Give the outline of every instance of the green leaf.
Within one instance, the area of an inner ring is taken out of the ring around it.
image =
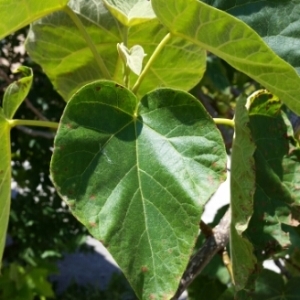
[[[235,117],[235,136],[232,151],[231,178],[231,207],[232,217],[230,229],[230,247],[235,286],[237,290],[242,289],[245,285],[250,274],[254,271],[256,259],[253,253],[253,248],[251,244],[242,234],[247,228],[249,220],[253,212],[253,196],[255,189],[254,161],[253,156],[255,149],[255,145],[252,140],[251,136],[251,132],[249,128],[249,119],[248,112],[245,105],[247,100],[243,97],[240,97],[237,102]]]
[[[98,67],[95,59],[85,40],[81,35],[78,29],[65,12],[57,12],[33,24],[29,33],[26,44],[26,48],[32,58],[41,65],[59,93],[67,100],[81,87],[90,82],[103,78],[107,79]],[[79,1],[70,6],[77,14],[95,45],[114,81],[123,84],[122,61],[117,52],[117,44],[122,42],[126,44],[122,32],[126,32],[127,45],[128,49],[135,45],[141,45],[147,55],[144,59],[144,65],[148,62],[153,52],[168,32],[157,20],[148,21],[137,26],[130,27],[130,29],[124,28],[107,10],[102,1]],[[154,61],[139,90],[141,96],[157,87],[173,87],[188,91],[199,82],[205,71],[206,63],[206,52],[200,47],[177,37],[173,37]],[[138,75],[131,73],[130,78],[130,88],[134,85]]]
[[[222,294],[227,288],[227,286],[223,284],[217,279],[213,279],[206,276],[199,275],[188,288],[188,300],[196,300],[203,299],[218,300],[219,298]]]
[[[6,240],[6,235],[8,223],[10,206],[11,186],[11,161],[10,138],[10,128],[9,124],[5,118],[2,108],[0,110],[0,163],[0,262],[1,262],[3,254],[5,244]]]
[[[266,269],[265,268],[259,276],[256,282],[255,287],[255,291],[251,291],[245,299],[249,299],[250,296],[254,300],[270,300],[277,299],[294,300],[299,298],[300,290],[299,281],[300,277],[296,277],[289,279],[286,283],[282,275]]]
[[[16,73],[21,72],[24,77],[16,81],[9,85],[4,94],[3,101],[3,107],[4,113],[7,119],[12,119],[16,111],[19,107],[28,94],[30,90],[33,78],[32,69],[24,66],[20,66],[15,72]]]
[[[37,298],[39,299],[54,298],[55,296],[50,283],[47,279],[50,274],[51,269],[30,266],[26,268],[14,262],[4,268],[0,278],[0,287],[1,299],[6,300],[12,299],[21,300],[31,300]]]
[[[62,9],[68,4],[68,0],[42,0],[44,1],[28,0],[24,1],[14,0],[6,1],[8,0],[0,0],[0,17],[1,21],[0,26],[0,39],[11,33],[12,33],[38,19],[55,11]]]
[[[283,100],[288,107],[300,114],[300,101],[299,97],[300,89],[300,80],[295,70],[287,63],[276,55],[263,41],[255,31],[250,28],[244,23],[228,14],[211,7],[204,3],[196,0],[151,0],[154,11],[160,20],[172,33],[198,45],[220,57],[237,69],[243,72],[267,88]]]
[[[254,213],[245,234],[251,241],[255,248],[255,253],[258,259],[261,261],[281,251],[290,247],[293,242],[289,233],[300,220],[299,214],[300,196],[299,190],[300,186],[300,149],[294,137],[292,126],[285,115],[281,110],[281,102],[270,93],[266,91],[262,91],[260,95],[252,102],[249,109],[251,134],[257,148],[254,155],[255,162],[256,182],[256,188],[254,196]]]
[[[141,24],[142,23],[152,19],[155,19],[156,17],[153,11],[150,1],[140,0],[103,0],[109,10],[115,18],[119,21],[124,25],[128,27]]]
[[[90,231],[93,236],[102,241],[114,257],[140,299],[162,299],[171,297],[177,288],[178,282],[188,262],[198,233],[200,216],[204,205],[226,176],[226,154],[221,136],[213,121],[198,100],[183,91],[167,89],[158,89],[144,96],[141,102],[127,89],[115,83],[106,81],[98,81],[84,87],[69,101],[63,114],[55,141],[55,146],[51,164],[51,177],[61,196],[69,205],[73,213]]]
[[[142,68],[142,63],[145,56],[144,49],[139,45],[135,45],[130,49],[128,49],[122,42],[121,44],[117,44],[117,47],[119,54],[124,62],[125,65],[129,67],[131,71],[135,73],[136,75],[140,75]]]
[[[300,75],[300,62],[299,58],[300,40],[299,42],[300,30],[299,22],[300,16],[300,1],[284,1],[244,0],[238,2],[234,1],[204,0],[204,2],[224,11],[240,19],[254,29],[275,52],[282,58],[291,64],[297,71]]]

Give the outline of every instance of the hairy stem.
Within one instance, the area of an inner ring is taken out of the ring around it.
[[[85,40],[93,55],[101,71],[106,79],[111,79],[111,76],[102,58],[98,52],[92,40],[81,21],[78,17],[69,6],[65,6],[64,10],[69,16],[75,24],[79,30]]]
[[[213,230],[213,234],[207,238],[205,242],[201,248],[192,256],[184,273],[182,277],[178,288],[175,294],[171,300],[177,300],[184,291],[192,282],[196,277],[204,268],[208,264],[215,254],[225,248],[229,241],[229,232],[231,216],[231,212],[229,208],[223,217],[220,222]]]
[[[31,120],[14,119],[8,121],[9,123],[11,128],[15,127],[16,126],[33,126],[46,127],[56,129],[58,128],[59,123],[55,122],[48,121],[32,120]]]
[[[143,80],[152,64],[162,50],[166,44],[171,38],[171,34],[169,32],[162,40],[156,48],[141,73],[137,80],[132,89],[132,92],[136,94]]]
[[[229,126],[234,128],[234,121],[230,119],[222,118],[213,118],[213,119],[215,123],[215,124],[220,125],[224,125]]]

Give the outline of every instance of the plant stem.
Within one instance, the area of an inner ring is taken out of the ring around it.
[[[137,80],[132,89],[132,92],[136,94],[144,78],[147,73],[153,62],[157,57],[166,44],[171,38],[171,34],[169,32],[162,40],[156,48],[141,73]]]
[[[102,58],[99,54],[92,40],[78,16],[73,11],[69,6],[64,6],[64,10],[69,16],[75,24],[79,30],[85,40],[93,55],[101,71],[106,79],[111,79],[111,76]]]
[[[215,123],[215,124],[220,125],[224,125],[229,126],[234,128],[235,124],[233,120],[224,118],[213,118],[213,119]]]
[[[229,241],[229,234],[231,218],[231,212],[230,208],[229,208],[218,224],[213,230],[213,235],[209,236],[205,241],[201,248],[191,257],[189,262],[184,273],[181,278],[179,286],[175,294],[170,300],[177,300],[183,292],[192,282],[196,277],[204,268],[217,253],[225,248]]]
[[[59,123],[55,122],[48,121],[32,120],[31,120],[14,119],[8,121],[9,123],[11,128],[15,127],[16,126],[33,126],[46,127],[56,129],[58,128]]]

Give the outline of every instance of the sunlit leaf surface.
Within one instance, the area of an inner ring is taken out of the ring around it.
[[[173,296],[191,253],[198,232],[200,218],[204,205],[226,176],[226,155],[222,139],[213,121],[199,102],[190,95],[184,92],[170,89],[159,89],[146,95],[139,103],[134,95],[123,87],[112,82],[100,81],[83,87],[67,104],[55,142],[55,148],[51,164],[51,172],[54,183],[63,199],[68,203],[73,213],[90,231],[96,238],[102,241],[117,261],[139,297],[145,299],[162,299]]]

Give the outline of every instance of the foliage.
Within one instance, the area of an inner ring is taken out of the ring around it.
[[[289,290],[293,296],[297,290],[292,278],[285,286],[281,274],[274,281],[283,282],[282,287],[273,293],[267,287],[275,275],[263,269],[262,263],[265,258],[290,256],[292,265],[299,266],[299,194],[300,149],[285,111],[300,112],[298,64],[299,56],[293,45],[287,49],[289,43],[274,43],[274,37],[286,40],[292,37],[299,43],[299,28],[273,18],[272,38],[259,28],[269,15],[269,3],[245,1],[239,7],[220,1],[175,0],[129,1],[90,1],[76,0],[37,4],[36,0],[28,0],[21,3],[28,14],[8,19],[0,29],[0,36],[4,36],[32,22],[26,42],[26,48],[31,58],[41,65],[57,90],[67,103],[59,121],[14,119],[14,114],[27,94],[29,69],[22,66],[25,76],[6,90],[0,112],[0,194],[0,255],[4,245],[10,205],[10,130],[17,126],[42,126],[57,129],[50,169],[51,177],[57,192],[68,205],[73,214],[89,231],[107,247],[117,261],[139,299],[169,299],[174,294],[193,250],[204,205],[225,179],[226,169],[226,151],[220,132],[214,123],[234,126],[235,136],[232,146],[225,144],[232,153],[231,182],[231,209],[232,213],[230,251],[232,262],[233,286],[229,287],[213,272],[204,273],[197,279],[202,288],[191,287],[191,299],[202,293],[206,295],[206,283],[216,290],[215,299],[227,299],[234,294],[241,299],[249,297],[273,297]],[[186,92],[194,87],[204,75],[207,60],[211,70],[217,70],[219,77],[217,81],[209,71],[200,84],[203,97],[207,100],[213,95],[217,109],[228,118],[235,109],[235,119],[213,120],[207,111],[211,104],[208,100],[203,104]],[[50,190],[46,194],[40,193],[37,209],[42,209],[41,197],[57,199],[50,187],[49,178],[35,166],[31,169],[37,174],[36,183],[29,189],[32,194],[40,181],[47,181],[42,190]],[[241,85],[248,94],[261,85],[269,90],[260,90],[248,98],[239,91],[236,96],[240,95],[235,105],[234,92],[225,91],[235,79],[237,91]],[[226,73],[229,67],[220,62],[220,58],[248,76],[229,80]],[[291,5],[287,1],[284,12],[282,3],[272,3],[272,11],[281,13],[280,18],[289,17]],[[54,225],[61,218],[58,210],[45,207],[43,215],[48,215]],[[294,1],[292,17],[298,20],[300,3]],[[5,15],[10,7],[0,0],[0,15]],[[43,245],[39,255],[45,258],[49,253]],[[11,214],[16,225],[22,216]],[[65,250],[64,245],[52,248]],[[59,221],[58,230],[65,225]],[[287,34],[282,38],[282,33],[286,28]],[[33,220],[24,226],[35,224]]]
[[[133,291],[125,278],[123,274],[114,273],[111,278],[105,290],[100,290],[93,286],[82,287],[76,284],[71,284],[62,294],[57,296],[56,299],[61,300],[75,300],[80,299],[99,300],[97,299],[106,300],[120,300],[118,299],[127,300],[133,300],[137,299]]]
[[[52,270],[48,267],[44,268],[40,267],[32,267],[32,266],[25,268],[15,263],[11,263],[9,267],[4,269],[1,277],[0,278],[0,293],[1,299],[6,300],[12,299],[21,300],[30,300],[36,297],[39,299],[45,299],[45,297],[54,298],[54,293],[50,284],[47,279],[47,278]]]

